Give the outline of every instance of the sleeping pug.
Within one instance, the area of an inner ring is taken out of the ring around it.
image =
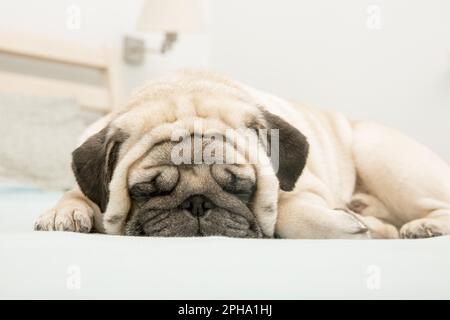
[[[352,121],[337,113],[300,106],[215,74],[198,71],[183,71],[151,83],[135,94],[124,108],[113,112],[90,128],[85,140],[73,153],[73,169],[78,186],[66,194],[55,207],[42,215],[35,224],[35,230],[50,230],[84,232],[96,231],[111,234],[137,236],[205,236],[305,238],[334,238],[357,239],[384,238],[426,238],[450,233],[450,167],[428,149],[399,132],[372,122]],[[208,149],[209,157],[203,156]]]

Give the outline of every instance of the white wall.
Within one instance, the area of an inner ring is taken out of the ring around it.
[[[210,62],[212,66],[254,86],[271,91],[282,96],[326,108],[336,109],[356,118],[375,119],[402,129],[432,147],[450,162],[450,1],[445,0],[232,0],[212,0],[212,12],[210,30],[211,49]],[[381,10],[382,26],[377,32],[366,27],[367,15],[366,11],[369,5],[377,5]]]

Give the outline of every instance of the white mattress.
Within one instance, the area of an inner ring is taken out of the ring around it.
[[[0,298],[138,298],[181,299],[255,299],[366,298],[450,298],[450,237],[422,240],[347,241],[337,240],[312,241],[308,240],[245,240],[221,238],[141,238],[50,232],[31,232],[34,219],[43,210],[55,202],[59,194],[24,188],[0,188]]]

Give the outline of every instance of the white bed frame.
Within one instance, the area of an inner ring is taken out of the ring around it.
[[[100,72],[105,82],[100,85],[96,85],[74,81],[53,78],[43,75],[32,75],[0,70],[0,92],[8,92],[12,93],[63,97],[67,96],[76,98],[79,104],[84,108],[106,112],[118,107],[122,100],[122,87],[119,74],[119,61],[113,51],[102,46],[94,47],[84,47],[77,43],[70,43],[21,32],[1,31],[0,36],[0,52],[23,58],[81,68]]]

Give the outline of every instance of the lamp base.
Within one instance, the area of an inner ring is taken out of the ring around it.
[[[161,53],[164,54],[168,52],[173,46],[176,41],[177,41],[178,37],[177,33],[171,32],[169,32],[165,34],[165,36],[164,41],[161,48]]]
[[[123,42],[123,56],[124,60],[127,64],[134,65],[139,65],[145,63],[145,54],[148,52],[160,52],[161,54],[165,54],[171,50],[178,37],[177,33],[169,32],[165,34],[164,41],[159,51],[152,49],[147,48],[145,44],[145,40],[129,36],[125,36]]]

